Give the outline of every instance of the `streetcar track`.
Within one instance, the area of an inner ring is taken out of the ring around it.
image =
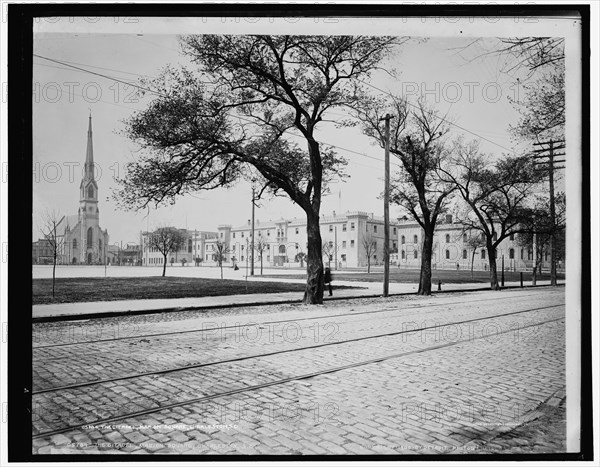
[[[238,322],[234,325],[213,327],[209,328],[184,330],[132,336],[118,337],[107,339],[85,340],[74,342],[60,343],[47,345],[33,346],[33,350],[60,347],[65,347],[73,345],[86,344],[104,342],[110,342],[151,337],[199,332],[205,332],[222,329],[229,329],[239,327]],[[267,325],[290,322],[303,321],[314,319],[333,318],[347,316],[382,313],[388,311],[395,311],[399,308],[382,308],[384,309],[352,313],[353,312],[328,315],[283,320],[265,321],[251,324]],[[420,304],[412,306],[407,306],[406,309],[413,309],[442,306],[467,304],[490,300],[488,298],[458,302],[434,304]],[[530,297],[530,293],[526,295],[512,296],[510,298]]]
[[[299,381],[337,372],[394,359],[441,349],[486,338],[489,336],[480,336],[419,349],[402,352],[350,364],[335,367],[315,372],[294,376],[252,386],[241,388],[170,404],[107,418],[91,423],[83,423],[32,435],[32,439],[44,438],[78,429],[88,425],[109,423],[125,419],[143,416],[187,405],[195,404],[219,398],[266,388],[295,381]],[[564,320],[564,316],[530,324],[520,328],[523,329]],[[515,329],[508,329],[497,333],[497,335],[513,332]],[[450,324],[458,324],[473,320],[469,320]],[[516,313],[510,313],[497,316],[505,316]]]
[[[479,317],[455,322],[445,323],[437,323],[433,325],[414,329],[398,331],[370,336],[361,337],[335,342],[327,342],[310,346],[290,349],[286,349],[255,355],[245,355],[229,359],[212,362],[189,365],[150,372],[131,374],[113,378],[107,378],[75,384],[42,389],[30,392],[33,395],[84,387],[106,383],[155,375],[161,375],[181,371],[218,365],[228,363],[232,363],[256,358],[267,357],[287,353],[305,350],[321,348],[323,347],[386,337],[427,330],[441,326],[450,326],[502,317],[554,308],[565,305],[565,303],[540,307],[484,317]]]

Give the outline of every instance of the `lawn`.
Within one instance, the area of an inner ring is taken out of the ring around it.
[[[122,300],[179,298],[213,296],[222,296],[240,294],[275,293],[282,292],[299,292],[299,299],[305,288],[304,284],[273,282],[261,282],[196,278],[161,277],[107,278],[56,278],[55,297],[52,297],[52,279],[33,279],[32,284],[33,304],[63,303]]]
[[[474,271],[472,278],[470,270],[432,270],[432,282],[435,286],[441,279],[442,284],[447,283],[489,283],[489,271]],[[379,269],[370,273],[362,272],[356,272],[332,271],[333,280],[374,282],[383,282],[383,271]],[[390,282],[405,283],[418,283],[420,272],[418,269],[396,269],[390,266]],[[519,272],[509,272],[505,271],[505,282],[513,282],[521,280]],[[262,277],[279,277],[294,278],[298,279],[305,278],[304,274],[296,275],[266,275]],[[523,279],[526,284],[531,282],[531,272],[523,272]],[[536,276],[538,280],[550,280],[550,275],[546,274]],[[557,274],[558,279],[564,279],[564,274]],[[498,275],[498,280],[501,281],[501,273],[499,270]]]

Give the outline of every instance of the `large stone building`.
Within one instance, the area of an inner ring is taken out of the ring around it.
[[[211,239],[216,239],[218,232],[212,232],[182,229],[177,229],[182,236],[183,240],[178,249],[167,254],[167,264],[193,264],[197,265],[204,261],[205,243]],[[154,232],[142,232],[141,264],[145,266],[162,266],[164,263],[164,256],[157,248],[152,246],[150,240],[152,236],[156,234],[155,230]]]
[[[99,218],[100,214],[98,204],[99,189],[95,176],[92,135],[92,119],[90,114],[88,125],[86,154],[83,177],[80,184],[79,195],[79,207],[77,215],[63,216],[57,226],[56,235],[58,254],[58,262],[64,264],[105,264],[108,260],[108,250],[109,236],[107,230],[100,228]]]
[[[366,244],[371,244],[371,264],[380,264],[383,257],[384,233],[384,223],[382,218],[363,212],[349,212],[340,215],[334,212],[329,216],[321,217],[320,222],[324,261],[333,267],[337,264],[338,268],[366,266],[368,261]],[[255,244],[263,243],[263,262],[265,266],[296,266],[305,264],[304,256],[308,251],[306,218],[293,218],[265,222],[255,221]],[[218,237],[205,242],[204,261],[209,264],[217,262],[215,245],[217,241],[225,243],[228,249],[225,259],[227,263],[237,262],[244,263],[251,257],[251,221],[237,227],[222,225],[218,227]],[[390,251],[396,251],[398,247],[397,236],[398,223],[390,223]],[[255,251],[254,258],[255,264],[260,264],[260,253]]]
[[[334,212],[329,216],[320,217],[320,225],[323,247],[323,261],[336,269],[363,267],[367,266],[369,255],[371,265],[383,265],[384,226],[383,218],[362,212],[350,212],[340,215]],[[484,243],[473,242],[472,238],[480,235],[478,231],[469,231],[460,224],[454,223],[451,215],[446,215],[438,224],[434,235],[432,265],[433,269],[466,269],[487,270],[489,263]],[[264,266],[301,266],[305,264],[304,256],[308,249],[305,219],[294,218],[265,222],[255,221],[255,244],[264,243],[262,257]],[[414,220],[404,217],[390,223],[390,263],[399,268],[420,268],[423,230]],[[251,259],[251,221],[237,227],[226,225],[219,226],[217,236],[206,240],[203,247],[203,263],[217,264],[216,243],[221,242],[228,246],[224,261],[232,266],[234,261],[242,265]],[[514,235],[502,241],[497,248],[498,270],[503,256],[506,270],[517,271],[532,270],[534,251],[530,248],[521,246]],[[549,252],[544,252],[542,264],[543,269],[549,268]],[[257,266],[261,263],[260,253],[255,250],[254,261]]]

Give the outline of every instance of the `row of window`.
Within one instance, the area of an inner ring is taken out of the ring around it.
[[[514,248],[509,248],[509,259],[515,259],[515,252]],[[462,258],[467,260],[468,256],[468,252],[465,248],[462,251]],[[533,256],[533,252],[530,248],[527,255],[527,260],[532,260]],[[486,259],[486,250],[481,248],[481,259]],[[445,252],[445,258],[450,260],[450,250],[446,249]],[[401,256],[402,259],[406,259],[406,252],[402,249]],[[521,249],[520,255],[520,259],[523,260],[524,258],[524,249]],[[415,250],[413,253],[414,259],[418,259],[418,252]],[[545,255],[545,260],[548,260],[549,253],[546,250]]]
[[[278,237],[284,237],[285,235],[283,229],[277,229],[276,233]],[[334,226],[335,225],[331,224],[327,227],[329,232],[334,232]],[[355,230],[355,223],[351,221],[350,226],[350,230],[353,231]],[[347,231],[347,224],[345,222],[342,226],[342,231],[345,232]],[[377,233],[378,229],[378,225],[373,225],[373,232]],[[396,227],[393,227],[393,235],[397,235],[397,231]],[[297,226],[295,229],[295,234],[298,235],[300,230]],[[236,238],[236,232],[232,232],[232,238]],[[242,239],[245,236],[245,232],[240,232]],[[258,237],[262,236],[262,231],[258,231]],[[270,230],[267,230],[267,236],[270,236]],[[219,237],[223,238],[223,232],[221,232]],[[368,225],[367,223],[366,228],[368,232]]]

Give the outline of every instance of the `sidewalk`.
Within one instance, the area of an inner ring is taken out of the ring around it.
[[[32,321],[37,322],[86,319],[135,314],[144,314],[195,309],[209,309],[227,307],[255,306],[271,304],[288,303],[300,303],[302,299],[302,292],[286,292],[284,293],[258,294],[246,294],[223,296],[199,297],[169,299],[127,300],[36,305],[32,305]],[[363,298],[382,296],[382,283],[376,282],[334,281],[334,295],[331,299],[325,290],[325,301],[332,299]],[[489,290],[489,284],[481,283],[449,284],[442,284],[442,293],[449,292]],[[417,284],[399,283],[389,283],[389,295],[413,294],[417,292]],[[512,288],[521,286],[519,282],[505,282],[505,288]],[[336,286],[362,287],[361,288],[347,289],[336,289]],[[281,281],[304,283],[304,280],[284,279]],[[549,281],[538,281],[538,286],[549,285]],[[432,283],[432,292],[437,293],[437,286]],[[565,281],[558,281],[560,285],[564,285]],[[525,283],[524,287],[532,287]]]

